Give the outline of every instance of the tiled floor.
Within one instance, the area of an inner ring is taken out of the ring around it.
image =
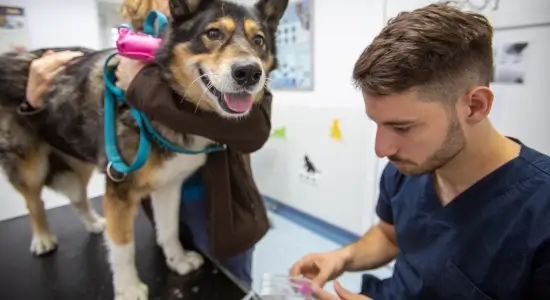
[[[253,270],[254,282],[253,288],[258,291],[261,278],[264,273],[270,273],[287,274],[288,270],[293,263],[304,255],[313,252],[324,252],[333,250],[341,247],[341,246],[318,235],[278,215],[270,213],[270,218],[274,227],[256,247]],[[353,292],[358,292],[360,288],[361,277],[361,273],[346,273],[339,280],[345,288]],[[369,272],[381,278],[385,278],[391,276],[391,271],[387,268],[382,268]],[[333,293],[332,284],[327,284],[326,289]]]

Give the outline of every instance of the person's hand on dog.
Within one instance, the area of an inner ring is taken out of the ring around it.
[[[337,294],[337,295],[330,294],[330,293],[317,286],[313,286],[313,296],[318,300],[373,300],[373,299],[363,295],[359,294],[355,294],[343,288],[338,281],[334,281],[334,288]]]
[[[43,104],[42,95],[49,87],[52,79],[60,72],[64,69],[66,64],[73,59],[84,54],[76,51],[65,51],[55,52],[48,50],[43,55],[43,56],[32,61],[29,71],[29,76],[26,91],[27,102],[34,108],[40,108]]]
[[[126,91],[134,78],[141,70],[146,64],[142,62],[135,60],[130,59],[125,57],[119,56],[120,60],[119,64],[115,72],[116,79],[116,86],[124,91]]]

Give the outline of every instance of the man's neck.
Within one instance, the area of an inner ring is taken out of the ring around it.
[[[464,149],[451,161],[441,168],[435,171],[434,182],[442,200],[443,204],[446,204],[475,183],[492,172],[519,155],[521,146],[497,132],[490,124],[484,124],[484,129],[480,131],[477,136],[472,136]]]

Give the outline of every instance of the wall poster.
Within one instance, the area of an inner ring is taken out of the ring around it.
[[[276,39],[278,66],[276,70],[271,73],[269,81],[269,87],[274,90],[313,90],[313,36],[314,28],[311,20],[312,10],[312,0],[290,0],[288,7],[280,22],[276,35]]]
[[[0,53],[3,53],[11,51],[25,51],[29,48],[30,40],[25,17],[25,12],[24,8],[20,7],[0,5]]]
[[[494,53],[494,64],[495,66],[493,72],[492,82],[506,84],[525,84],[526,63],[525,54],[529,44],[527,41],[519,40],[521,41],[503,42],[495,43],[493,51]]]

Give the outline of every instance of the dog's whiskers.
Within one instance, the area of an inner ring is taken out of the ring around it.
[[[207,91],[209,87],[207,86],[205,90],[204,88],[204,90],[200,97],[199,98],[198,103],[197,101],[196,107],[194,113],[197,113],[199,107],[203,97]]]
[[[183,95],[182,100],[185,99],[190,88],[194,83],[202,77],[208,76],[208,74],[204,74],[202,75],[201,75],[196,78],[187,86],[184,96]]]
[[[269,81],[273,80],[272,79],[268,77],[266,77],[266,79],[263,86],[265,87],[263,88],[268,88]]]
[[[197,113],[198,109],[203,97],[208,90],[213,87],[213,84],[211,80],[209,80],[208,84],[201,95],[198,101],[195,109],[195,113]],[[216,74],[214,73],[207,74],[209,73],[205,74],[202,76],[207,76],[211,78]]]

